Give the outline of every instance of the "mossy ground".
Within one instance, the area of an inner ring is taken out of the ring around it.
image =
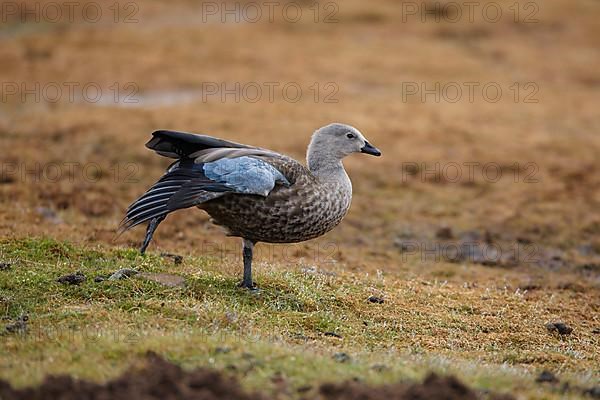
[[[65,373],[98,381],[114,377],[128,366],[140,361],[147,350],[155,351],[186,367],[209,366],[238,375],[247,387],[276,392],[283,376],[289,391],[316,383],[357,378],[373,384],[420,378],[429,371],[455,374],[476,389],[527,393],[534,397],[561,396],[556,389],[533,382],[541,369],[552,369],[573,384],[587,387],[593,384],[598,365],[598,335],[591,332],[597,305],[586,303],[584,295],[567,290],[539,295],[524,293],[498,285],[466,287],[442,281],[398,278],[384,273],[374,275],[288,268],[266,263],[258,264],[256,278],[261,290],[253,292],[236,288],[239,266],[212,258],[186,256],[181,264],[173,264],[171,259],[152,254],[141,256],[134,250],[81,247],[48,239],[4,240],[0,245],[1,257],[14,263],[10,269],[0,272],[0,302],[7,323],[28,315],[28,332],[7,333],[2,337],[0,370],[3,378],[22,386],[40,381],[47,373]],[[186,278],[186,287],[172,289],[158,283],[135,278],[95,283],[94,276],[109,274],[121,268],[178,274]],[[549,334],[544,325],[558,314],[581,316],[569,337]],[[88,278],[80,286],[57,283],[57,277],[80,270]],[[382,296],[384,304],[368,302],[370,295]],[[336,360],[334,354],[344,352],[351,358],[345,361]]]

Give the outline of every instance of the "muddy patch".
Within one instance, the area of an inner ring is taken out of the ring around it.
[[[50,400],[59,398],[65,400],[88,399],[140,400],[171,399],[186,400],[199,399],[208,400],[225,398],[234,400],[267,399],[274,396],[258,393],[254,393],[243,390],[235,377],[213,370],[199,369],[188,372],[162,358],[154,353],[148,353],[145,368],[131,368],[121,376],[104,384],[100,384],[76,379],[69,376],[55,376],[47,377],[40,386],[21,389],[15,389],[5,381],[0,380],[0,398],[7,400],[27,399]],[[441,377],[431,373],[422,383],[403,383],[374,387],[355,381],[336,384],[324,384],[318,387],[305,386],[298,388],[297,392],[307,399],[336,400],[362,399],[367,400],[390,399],[405,400],[409,399],[448,400],[458,399],[467,400],[480,398],[479,394],[466,386],[454,377]],[[281,392],[275,397],[280,398],[290,393],[284,379],[277,389]],[[509,396],[491,396],[486,397],[492,399],[513,399]]]
[[[477,264],[492,267],[515,268],[513,267],[531,266],[554,271],[570,269],[583,274],[594,276],[600,274],[600,262],[598,256],[588,246],[580,247],[573,251],[544,246],[535,242],[530,238],[503,232],[496,232],[489,230],[472,230],[455,232],[451,227],[441,226],[434,232],[415,233],[411,232],[403,232],[394,239],[394,246],[402,253],[403,257],[415,256],[420,257],[422,261],[438,262],[442,261],[460,264]],[[538,284],[534,284],[526,289],[539,289]]]
[[[78,285],[82,283],[86,280],[86,277],[82,272],[78,271],[78,272],[71,274],[65,275],[58,278],[55,280],[59,283],[73,285]]]
[[[40,386],[22,389],[14,389],[6,382],[0,380],[0,398],[8,400],[25,399],[51,400],[59,398],[64,400],[91,399],[136,400],[147,399],[207,399],[265,399],[261,395],[244,392],[237,381],[215,371],[200,369],[188,372],[150,352],[147,357],[147,366],[139,370],[131,369],[118,378],[105,384],[101,384],[75,379],[69,376],[48,376]]]

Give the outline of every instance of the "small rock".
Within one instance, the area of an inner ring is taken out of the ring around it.
[[[10,269],[12,265],[11,263],[4,262],[0,262],[0,271],[5,271]]]
[[[446,227],[441,227],[437,230],[436,234],[436,238],[438,239],[445,240],[450,240],[454,238],[452,228],[445,226]]]
[[[297,388],[296,391],[299,393],[305,393],[311,390],[312,388],[313,387],[309,385],[305,385]]]
[[[553,270],[557,270],[561,268],[567,267],[569,265],[562,252],[555,250],[535,250],[535,254],[532,254],[531,261],[535,261],[539,266],[545,269]]]
[[[299,333],[295,333],[291,335],[292,339],[296,340],[307,341],[311,338]]]
[[[160,255],[163,257],[172,259],[175,265],[177,265],[181,264],[183,260],[183,256],[169,253],[161,253]]]
[[[536,378],[536,382],[541,383],[545,383],[543,382],[550,383],[555,383],[559,381],[557,377],[551,372],[546,370],[545,370]]]
[[[382,304],[384,303],[384,299],[376,296],[370,296],[368,299],[369,302],[378,304]]]
[[[534,243],[533,242],[533,240],[527,237],[519,236],[517,237],[516,238],[516,242],[520,244],[526,244],[526,245]]]
[[[532,280],[529,280],[519,284],[518,288],[521,290],[525,291],[529,291],[538,290],[542,288],[541,284],[537,282]]]
[[[50,222],[54,224],[62,224],[62,219],[57,215],[55,211],[49,208],[45,207],[36,207],[36,212],[45,219]]]
[[[105,281],[108,278],[105,276],[99,275],[94,278],[94,282],[98,283],[101,282]]]
[[[576,268],[583,271],[583,272],[594,273],[600,273],[600,263],[590,262],[591,263],[586,263],[578,265]]]
[[[5,326],[5,333],[16,334],[22,334],[27,332],[28,326],[28,321],[29,319],[27,315],[23,315],[19,320],[13,323],[9,324]]]
[[[324,332],[324,336],[331,337],[333,337],[341,339],[343,338],[342,336],[334,332]]]
[[[124,268],[126,269],[121,269],[111,274],[108,280],[119,280],[125,278],[129,278],[139,273],[138,272],[138,271],[131,269],[130,269]]]
[[[383,372],[389,369],[386,365],[382,364],[375,364],[371,366],[371,369],[377,372]]]
[[[60,283],[74,285],[78,285],[85,281],[86,277],[85,276],[82,272],[75,272],[77,273],[62,276],[57,279],[56,281]]]
[[[226,354],[230,352],[231,350],[231,348],[227,347],[216,347],[214,351],[217,354]]]
[[[351,360],[351,358],[347,353],[343,352],[340,352],[333,354],[333,359],[338,362],[343,363],[347,362]]]
[[[600,386],[595,386],[584,390],[583,393],[583,394],[595,399],[600,399]]]
[[[578,246],[577,249],[580,255],[585,256],[583,257],[588,257],[597,255],[596,249],[595,248],[592,244],[588,243],[587,244],[583,244]]]
[[[550,333],[555,331],[560,335],[567,335],[572,333],[573,329],[564,323],[562,322],[552,322],[554,323],[550,323],[546,324],[546,327]]]

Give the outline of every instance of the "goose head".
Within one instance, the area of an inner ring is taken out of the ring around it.
[[[361,132],[356,128],[347,124],[337,123],[333,123],[320,128],[314,132],[308,148],[307,159],[310,170],[324,166],[329,163],[339,162],[345,157],[354,153],[364,153],[379,157],[381,154],[380,150],[370,144]]]

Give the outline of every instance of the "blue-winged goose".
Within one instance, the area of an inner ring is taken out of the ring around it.
[[[334,123],[318,129],[313,135],[307,151],[307,167],[289,157],[272,151],[202,135],[162,130],[154,132],[153,137],[145,146],[164,156],[177,159],[158,182],[128,208],[120,227],[121,233],[149,220],[146,236],[140,251],[144,253],[158,225],[169,213],[179,209],[195,206],[207,212],[215,223],[226,228],[228,235],[242,238],[244,271],[240,287],[253,288],[251,269],[253,247],[257,242],[280,243],[294,243],[318,237],[335,227],[345,216],[350,206],[352,195],[352,187],[341,160],[349,154],[360,152],[380,156],[380,151],[371,145],[357,129],[349,125]]]

